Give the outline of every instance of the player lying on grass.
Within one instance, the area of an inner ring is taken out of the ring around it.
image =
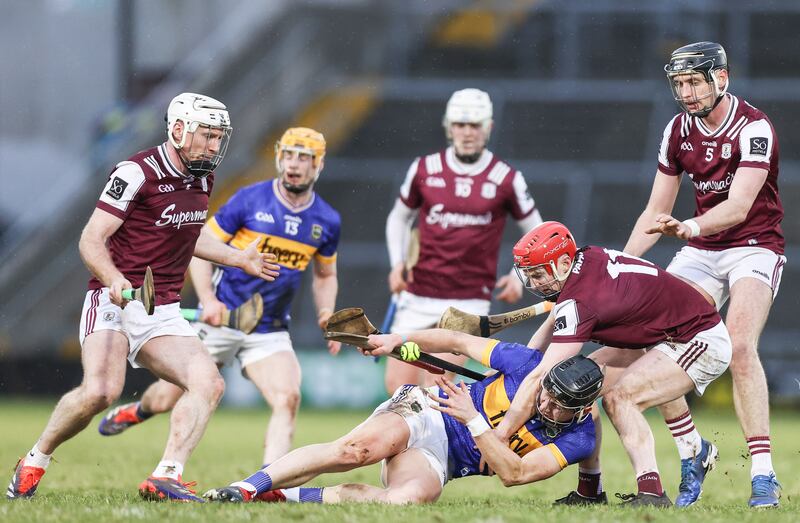
[[[594,424],[587,412],[602,386],[603,374],[595,362],[578,355],[554,366],[545,379],[533,416],[504,443],[489,434],[508,409],[520,383],[542,361],[543,353],[522,345],[486,339],[452,331],[433,329],[413,332],[403,337],[398,334],[369,336],[369,341],[376,348],[366,354],[385,355],[406,340],[414,341],[432,353],[451,352],[468,356],[500,372],[468,386],[456,386],[440,377],[437,388],[423,389],[415,385],[402,385],[390,399],[378,406],[372,415],[348,434],[332,442],[307,446],[293,451],[245,479],[224,487],[210,490],[203,496],[214,501],[240,502],[252,500],[337,503],[342,502],[423,503],[436,501],[448,479],[480,474],[481,456],[506,486],[536,482],[549,478],[570,464],[577,463],[592,454],[595,445]],[[382,461],[382,488],[363,484],[346,484],[323,488],[299,487],[322,473],[343,472]]]

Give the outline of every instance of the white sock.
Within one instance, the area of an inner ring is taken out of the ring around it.
[[[702,450],[702,439],[693,422],[690,411],[686,411],[685,413],[676,418],[665,421],[673,437],[679,452],[680,459],[687,459],[694,458]]]
[[[28,453],[25,457],[24,462],[25,466],[30,466],[42,468],[46,470],[50,463],[52,455],[42,453],[38,448],[38,445],[34,445],[34,446]]]
[[[771,444],[769,436],[755,436],[757,437],[747,438],[748,448],[751,455],[751,477],[758,475],[763,475],[768,476],[774,472],[771,457]]]
[[[280,489],[285,496],[287,502],[300,503],[299,495],[300,497],[300,487],[293,487],[295,488]]]
[[[176,480],[180,479],[183,471],[183,464],[176,461],[163,460],[159,462],[152,475],[154,477],[175,479]]]

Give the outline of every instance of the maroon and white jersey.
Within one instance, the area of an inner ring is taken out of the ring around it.
[[[686,343],[698,333],[711,328],[721,321],[719,314],[695,289],[651,262],[617,251],[589,245],[578,251],[570,274],[560,294],[554,309],[555,322],[552,343],[561,343],[593,341],[614,347],[637,349],[651,346],[664,341]]]
[[[185,175],[172,163],[167,154],[166,143],[140,152],[117,165],[97,202],[96,207],[123,220],[123,225],[109,238],[108,247],[113,263],[135,288],[141,286],[148,264],[153,271],[157,305],[179,302],[186,270],[192,257],[197,239],[207,218],[209,197],[213,182],[213,175],[200,179]],[[89,289],[94,290],[104,286],[98,279],[92,278],[89,282]]]
[[[714,250],[746,246],[760,246],[782,255],[784,251],[784,239],[780,223],[783,217],[783,208],[778,194],[779,150],[777,138],[771,123],[766,115],[743,100],[729,94],[730,109],[722,125],[712,133],[700,118],[681,113],[675,116],[665,128],[658,158],[659,170],[667,175],[678,176],[685,171],[694,184],[696,200],[696,216],[703,214],[727,199],[731,184],[740,167],[752,167],[768,170],[768,175],[745,220],[740,224],[715,234],[691,238],[687,244],[696,248]]]
[[[447,299],[490,299],[495,283],[500,244],[507,214],[520,221],[535,210],[535,203],[528,191],[527,185],[521,173],[486,150],[475,164],[463,164],[457,160],[453,147],[417,159],[411,165],[400,191],[400,198],[408,208],[419,209],[420,253],[419,260],[413,271],[413,282],[409,283],[408,290],[415,295]]]

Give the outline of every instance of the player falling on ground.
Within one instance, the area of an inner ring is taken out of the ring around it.
[[[662,234],[688,241],[671,262],[666,270],[688,282],[720,310],[730,297],[726,320],[733,346],[731,369],[735,407],[751,456],[751,507],[778,506],[780,493],[771,458],[768,386],[758,354],[758,341],[779,288],[784,264],[784,239],[781,227],[783,208],[778,194],[779,150],[776,134],[767,116],[744,100],[727,92],[730,84],[727,56],[721,45],[711,42],[700,42],[676,49],[665,68],[673,96],[683,111],[671,119],[665,128],[658,156],[658,169],[647,206],[637,221],[624,251],[640,257],[652,246]],[[708,445],[695,428],[685,400],[680,399],[661,409],[675,439],[682,460],[680,505],[691,505],[699,497],[705,473],[703,463]],[[694,185],[696,208],[693,218],[681,222],[671,216],[684,171]]]
[[[480,465],[481,453],[505,486],[530,483],[546,479],[591,454],[594,447],[594,424],[588,411],[602,386],[603,374],[595,363],[579,355],[552,368],[537,399],[535,413],[513,437],[500,444],[496,438],[488,435],[503,416],[524,377],[539,365],[543,353],[521,345],[490,340],[452,331],[435,329],[411,332],[402,337],[398,334],[370,336],[368,341],[376,348],[371,354],[386,354],[405,340],[412,340],[431,353],[457,352],[498,370],[497,374],[466,386],[462,383],[458,387],[443,378],[438,379],[439,388],[424,389],[415,385],[403,385],[367,419],[348,434],[330,443],[311,445],[295,450],[249,477],[230,486],[210,490],[204,496],[216,501],[280,501],[334,503],[344,502],[423,503],[437,501],[448,479],[481,474]],[[384,463],[381,475],[383,488],[362,484],[347,484],[323,488],[297,488],[322,473],[346,471],[380,462]]]
[[[183,467],[202,435],[225,387],[219,372],[191,326],[180,315],[179,304],[184,275],[193,254],[218,263],[236,266],[253,276],[271,281],[277,276],[279,267],[268,262],[276,256],[259,252],[252,244],[242,251],[198,237],[206,218],[214,171],[224,157],[231,132],[230,119],[224,104],[206,96],[186,92],[172,99],[167,111],[167,141],[159,146],[147,149],[116,165],[81,236],[78,250],[93,276],[84,303],[79,332],[84,374],[82,384],[61,398],[40,438],[26,456],[19,461],[6,494],[9,499],[33,497],[56,448],[88,426],[93,416],[109,406],[121,393],[125,379],[126,357],[132,367],[142,367],[186,390],[173,409],[164,456],[148,479],[140,485],[140,494],[147,499],[173,499],[183,501],[202,501],[181,481]],[[142,284],[147,265],[153,268],[155,287],[155,312],[149,316],[141,302],[124,300],[122,291]]]
[[[443,124],[450,146],[445,150],[417,158],[409,169],[386,225],[386,237],[392,269],[388,277],[391,293],[399,293],[398,306],[390,331],[399,332],[435,327],[442,313],[451,305],[478,316],[488,314],[492,289],[499,288],[498,299],[511,303],[518,301],[523,293],[518,280],[512,273],[502,276],[495,286],[499,249],[506,218],[510,213],[524,233],[542,221],[522,174],[487,149],[493,123],[493,106],[488,94],[478,89],[465,89],[454,92],[447,104]],[[408,383],[423,383],[426,375],[413,367],[388,358],[385,379],[387,392],[392,393],[398,386]],[[415,217],[418,223],[420,238],[420,260],[409,274],[404,274],[406,246]],[[457,363],[463,359],[444,355]]]
[[[540,297],[557,302],[552,311],[531,340],[532,346],[543,347],[545,355],[541,364],[525,381],[497,433],[502,437],[519,426],[531,410],[542,375],[557,362],[578,353],[586,342],[592,340],[609,346],[592,353],[591,358],[605,366],[606,382],[602,395],[604,407],[620,437],[636,473],[638,494],[623,497],[632,506],[650,505],[669,506],[671,502],[662,486],[657,466],[653,436],[642,411],[669,402],[693,390],[701,396],[708,384],[726,371],[731,355],[731,344],[728,332],[716,309],[686,283],[646,260],[621,252],[594,246],[578,249],[569,230],[559,222],[546,222],[522,237],[514,248],[515,266],[528,287]],[[579,492],[582,498],[560,500],[566,503],[605,502],[600,482],[599,457],[595,453],[591,470],[589,461],[582,463]]]
[[[276,145],[277,178],[240,189],[211,219],[201,233],[211,241],[224,242],[241,250],[257,239],[259,251],[274,253],[282,270],[279,280],[268,283],[234,268],[222,267],[213,276],[210,262],[195,258],[190,265],[191,276],[203,310],[202,322],[193,325],[216,363],[221,366],[238,359],[244,375],[256,385],[273,411],[265,436],[263,463],[271,463],[290,450],[300,398],[301,370],[288,333],[291,303],[299,287],[302,274],[313,260],[313,292],[319,326],[324,329],[335,305],[337,290],[336,254],[340,230],[340,215],[314,192],[313,187],[324,165],[325,141],[321,133],[306,128],[289,128]],[[140,401],[120,406],[110,412],[101,422],[99,430],[102,435],[115,435],[155,414],[170,411],[183,393],[181,389],[161,379],[145,391]],[[255,293],[261,293],[264,304],[264,316],[253,334],[246,334],[220,325],[224,308],[233,310]],[[329,349],[334,354],[338,352],[340,343],[329,341]]]

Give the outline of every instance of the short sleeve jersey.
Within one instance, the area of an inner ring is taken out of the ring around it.
[[[712,328],[721,321],[719,314],[695,289],[651,262],[616,251],[594,246],[588,246],[578,251],[572,269],[553,309],[555,321],[552,343],[595,341],[602,344],[623,348],[636,349],[648,347],[664,341],[686,343],[699,332]]]
[[[236,308],[256,293],[261,293],[264,303],[263,318],[254,332],[263,333],[289,329],[291,302],[299,286],[302,274],[312,260],[316,263],[335,263],[341,224],[339,213],[314,192],[309,203],[299,208],[292,207],[279,193],[276,180],[269,180],[246,187],[238,191],[208,222],[211,231],[223,241],[236,248],[243,249],[257,239],[260,251],[274,253],[281,268],[279,277],[271,283],[249,275],[240,269],[231,267],[220,267],[214,277],[217,298],[230,309]]]
[[[665,127],[658,157],[658,169],[665,174],[678,177],[685,171],[695,187],[696,216],[703,214],[727,199],[731,184],[735,176],[742,176],[740,166],[767,170],[768,175],[746,218],[742,223],[712,235],[699,236],[689,240],[689,245],[700,249],[715,250],[746,246],[760,246],[783,255],[785,244],[781,224],[784,212],[778,192],[779,156],[778,140],[771,122],[765,114],[738,97],[728,94],[730,109],[722,125],[712,133],[700,118],[681,113],[675,116]]]
[[[507,214],[519,221],[531,214],[536,207],[521,173],[486,150],[467,174],[451,148],[416,159],[411,165],[400,191],[400,198],[408,208],[419,209],[420,258],[413,270],[413,279],[408,288],[411,293],[421,296],[449,299],[490,299],[495,282],[500,244]]]
[[[193,254],[200,231],[207,218],[209,197],[213,182],[213,174],[203,178],[184,175],[171,161],[167,153],[167,143],[140,152],[115,167],[95,207],[122,219],[122,226],[108,239],[108,249],[115,265],[134,287],[141,287],[147,265],[152,268],[157,305],[179,302],[186,271]],[[99,289],[104,285],[93,277],[89,282],[89,289]]]
[[[476,410],[494,427],[501,422],[523,380],[541,361],[543,355],[540,351],[518,344],[488,340],[482,359],[483,364],[499,371],[494,375],[469,385],[469,392]],[[518,456],[524,456],[533,450],[544,446],[551,452],[562,468],[583,460],[593,452],[595,444],[595,428],[591,416],[581,421],[569,425],[556,434],[549,433],[543,423],[536,417],[527,421],[509,440],[508,445]],[[467,428],[449,415],[443,414],[448,441],[450,476],[455,478],[480,474],[479,465],[481,456]],[[447,396],[440,392],[442,398]]]

